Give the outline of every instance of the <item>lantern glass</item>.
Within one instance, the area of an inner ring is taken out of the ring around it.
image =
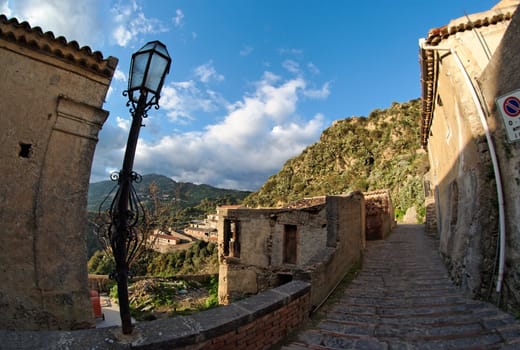
[[[146,94],[146,99],[147,103],[157,102],[160,94],[165,77],[169,70],[171,60],[165,45],[158,41],[154,41],[148,43],[144,46],[132,56],[128,89],[129,99],[134,102],[138,102],[139,98],[141,94]]]
[[[168,64],[167,58],[158,54],[154,54],[156,55],[151,56],[151,62],[150,60],[149,70],[146,76],[146,80],[144,84],[146,89],[155,93],[159,92],[162,86],[163,80],[165,75],[164,73]]]
[[[133,59],[130,79],[129,84],[129,88],[130,90],[139,88],[144,80],[145,73],[148,61],[148,55],[144,54],[136,54]]]

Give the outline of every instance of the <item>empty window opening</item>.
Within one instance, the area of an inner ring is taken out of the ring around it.
[[[223,244],[223,252],[224,256],[229,256],[229,251],[230,231],[230,220],[226,219],[224,221]]]
[[[235,220],[225,219],[224,224],[224,244],[223,248],[224,252],[224,256],[235,257],[240,258],[240,228],[239,221]]]
[[[279,273],[278,275],[277,273],[278,281],[278,286],[281,285],[291,282],[293,279],[293,275],[289,273]]]
[[[297,225],[284,225],[284,229],[283,260],[284,263],[292,264],[296,264],[297,260]]]
[[[22,143],[18,144],[20,145],[19,156],[23,158],[30,158],[30,157],[32,154],[32,145],[30,144]]]

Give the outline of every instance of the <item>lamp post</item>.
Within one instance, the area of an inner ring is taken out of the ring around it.
[[[147,117],[148,110],[153,106],[158,110],[160,94],[165,78],[169,71],[171,60],[165,45],[158,41],[153,41],[148,43],[132,55],[129,79],[128,90],[124,91],[123,95],[128,97],[127,105],[132,115],[132,121],[123,162],[123,166],[119,173],[111,175],[112,180],[118,180],[118,189],[110,208],[110,216],[111,220],[108,230],[108,234],[116,265],[115,278],[117,282],[119,303],[123,334],[131,334],[133,327],[131,321],[128,293],[128,281],[129,263],[138,246],[137,231],[135,227],[143,214],[138,198],[132,183],[139,180],[141,176],[132,171],[140,128],[142,124],[142,119]]]

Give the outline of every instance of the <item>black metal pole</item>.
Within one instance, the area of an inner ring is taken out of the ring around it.
[[[115,223],[116,235],[114,242],[113,251],[116,264],[116,278],[118,289],[118,297],[123,334],[131,334],[133,329],[131,318],[128,294],[128,278],[129,268],[127,258],[127,244],[130,233],[130,229],[128,224],[130,212],[129,207],[130,192],[132,177],[133,166],[138,138],[146,105],[146,93],[141,93],[137,106],[132,116],[132,122],[125,152],[123,167],[120,173],[119,178],[120,194],[116,214],[112,221]]]

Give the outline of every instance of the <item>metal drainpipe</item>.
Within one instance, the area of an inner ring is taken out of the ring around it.
[[[448,51],[453,55],[458,66],[464,77],[465,81],[468,86],[482,125],[484,129],[487,143],[490,153],[496,183],[497,197],[499,208],[499,270],[497,278],[496,292],[500,293],[502,288],[505,264],[505,252],[506,248],[505,243],[506,238],[504,204],[503,191],[500,171],[496,154],[496,151],[493,142],[486,119],[484,111],[475,87],[460,58],[453,48],[442,48],[424,45],[424,41],[420,39],[419,43],[421,49],[425,50]]]

